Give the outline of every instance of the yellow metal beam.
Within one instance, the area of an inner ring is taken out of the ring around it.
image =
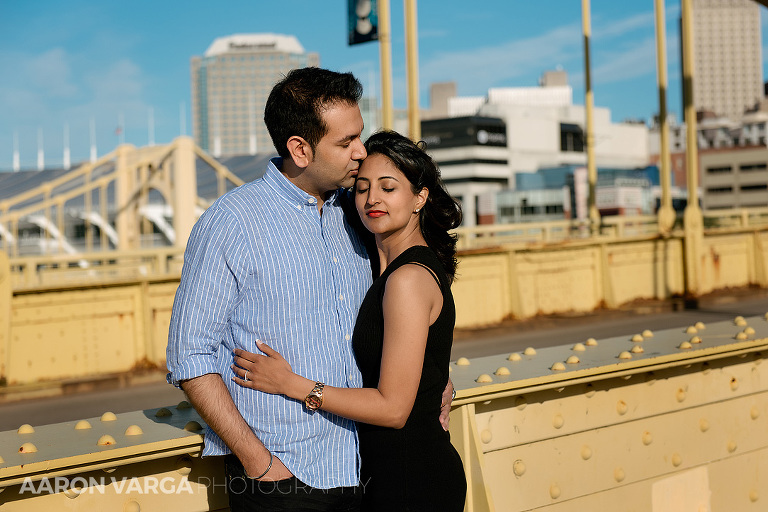
[[[408,120],[408,135],[414,141],[420,141],[421,135],[419,97],[418,49],[417,0],[404,0],[406,52],[407,98]]]
[[[377,0],[378,29],[378,37],[380,53],[380,64],[382,107],[382,128],[386,130],[392,130],[394,125],[393,116],[392,82],[391,39],[390,5],[389,0]]]

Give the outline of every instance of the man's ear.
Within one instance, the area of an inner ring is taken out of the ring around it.
[[[287,148],[290,156],[296,166],[300,168],[307,168],[313,157],[311,147],[302,137],[296,136],[289,137],[287,144]]]

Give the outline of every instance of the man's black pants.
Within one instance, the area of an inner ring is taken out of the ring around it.
[[[319,489],[310,487],[294,477],[273,482],[254,480],[247,477],[240,461],[234,455],[230,454],[225,457],[228,496],[231,512],[278,512],[282,511],[303,512],[331,511],[336,512],[359,512],[362,498],[362,486],[328,489]]]

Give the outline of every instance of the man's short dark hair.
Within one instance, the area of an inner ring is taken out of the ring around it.
[[[291,136],[301,136],[314,151],[321,138],[327,133],[328,128],[321,117],[324,108],[337,103],[357,104],[362,96],[362,84],[350,73],[340,73],[315,67],[309,67],[292,70],[274,86],[268,98],[265,108],[264,120],[278,154],[284,158],[288,157],[287,141]]]

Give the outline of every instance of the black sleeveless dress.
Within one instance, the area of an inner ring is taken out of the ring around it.
[[[377,387],[380,373],[383,341],[383,315],[382,304],[385,286],[388,276],[403,265],[414,262],[434,271],[443,296],[443,309],[429,329],[421,378],[414,406],[404,428],[396,429],[358,423],[361,463],[361,483],[364,488],[362,511],[398,512],[403,511],[427,512],[432,511],[449,512],[463,510],[466,492],[466,482],[461,460],[439,422],[439,417],[442,395],[449,377],[449,364],[455,318],[455,308],[448,277],[434,252],[426,246],[414,246],[405,251],[391,262],[381,276],[374,281],[359,310],[353,336],[353,348],[362,375],[364,387]]]

